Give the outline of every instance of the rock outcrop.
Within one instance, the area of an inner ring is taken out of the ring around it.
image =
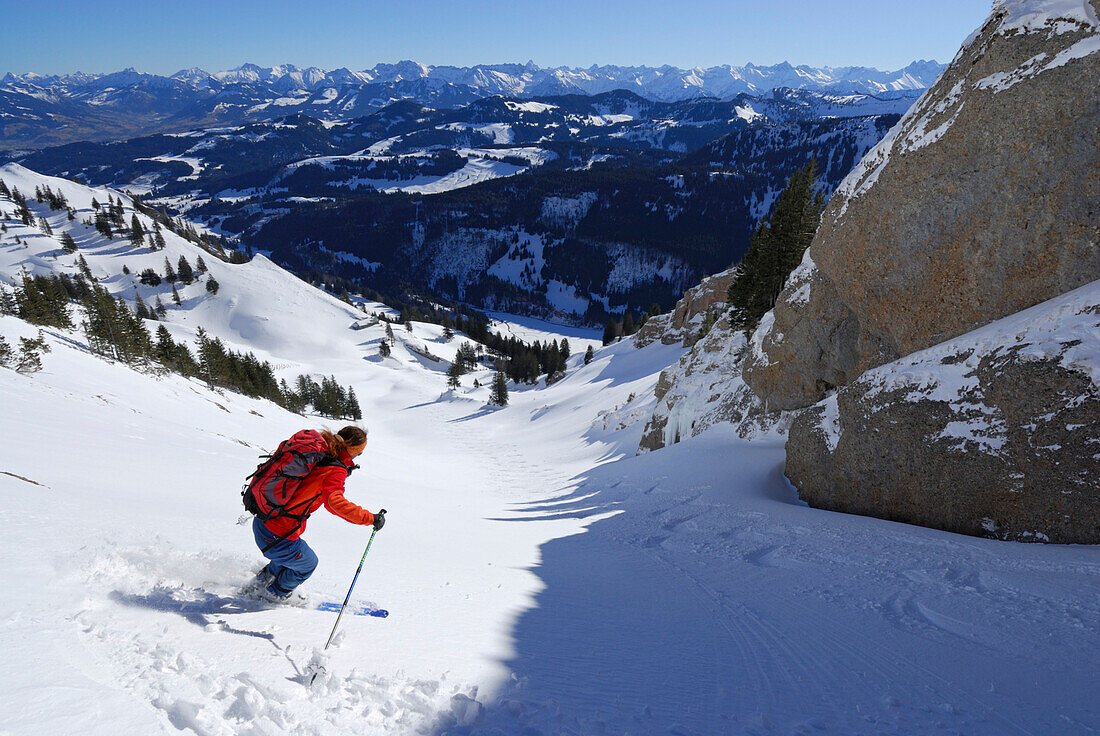
[[[1100,278],[1100,43],[1099,0],[1001,0],[984,26],[967,41],[947,70],[890,133],[860,163],[834,193],[800,274],[788,282],[771,318],[762,323],[745,367],[745,380],[771,409],[795,409],[816,403],[830,388],[847,384],[868,369],[938,343]]]
[[[751,337],[743,378],[771,410],[801,411],[788,433],[786,473],[810,505],[1005,539],[1100,543],[1100,93],[1100,0],[999,0],[987,22],[969,40],[933,87],[846,179],[834,195],[802,265],[789,277],[778,302]]]
[[[744,334],[732,328],[729,321],[728,288],[737,274],[734,268],[704,279],[698,286],[687,291],[671,313],[651,318],[634,337],[635,346],[642,347],[656,341],[669,345],[679,343],[690,349],[676,365],[662,371],[655,388],[657,405],[645,428],[639,448],[640,452],[655,450],[694,436],[719,422],[732,423],[741,437],[754,437],[770,433],[782,436],[791,417],[766,411],[762,402],[745,384],[741,376],[741,364],[747,352],[747,342]]]
[[[716,303],[723,315],[676,365],[662,371],[655,389],[657,404],[645,427],[639,448],[640,452],[655,450],[694,436],[719,423],[732,423],[742,438],[756,437],[770,433],[782,436],[791,417],[776,413],[768,413],[760,400],[744,383],[741,377],[741,363],[746,351],[746,338],[742,333],[732,329],[727,315],[729,305]]]
[[[700,284],[687,290],[671,312],[650,318],[633,337],[636,347],[643,347],[658,340],[663,344],[669,345],[680,343],[685,347],[691,347],[704,335],[727,308],[727,293],[735,275],[735,269],[731,269],[703,278]]]
[[[1099,281],[947,342],[868,371],[795,419],[788,436],[786,473],[799,489],[800,497],[814,506],[1003,539],[1100,544],[1100,285]]]

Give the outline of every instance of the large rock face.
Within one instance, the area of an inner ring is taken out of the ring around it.
[[[786,473],[810,505],[974,534],[1021,540],[1100,544],[1100,285],[1100,281],[937,346],[871,370],[797,417],[788,434]]]
[[[868,154],[835,192],[798,278],[788,282],[771,318],[761,325],[744,372],[746,381],[772,410],[811,406],[832,387],[847,384],[866,370],[950,338],[1100,278],[1100,22],[1096,19],[1100,0],[1015,0],[997,3],[989,20],[967,42],[943,75],[879,145]]]

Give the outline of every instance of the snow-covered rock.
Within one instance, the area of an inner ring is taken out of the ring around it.
[[[720,423],[732,424],[741,438],[782,437],[791,419],[789,415],[768,411],[761,400],[746,386],[741,376],[741,365],[747,350],[747,342],[744,334],[731,328],[727,315],[723,314],[702,337],[692,338],[693,348],[676,364],[662,371],[655,387],[656,405],[646,425],[639,447],[640,452],[659,449],[698,435]]]
[[[736,268],[731,268],[703,279],[698,285],[687,290],[671,312],[650,318],[633,337],[635,345],[642,347],[657,340],[667,345],[679,343],[688,348],[706,334],[706,330],[714,323],[725,306],[729,287],[736,275]]]
[[[996,538],[1090,544],[1100,543],[1100,312],[1100,280],[959,337],[868,371],[799,416],[790,429],[785,473],[798,486],[801,498],[815,506]]]

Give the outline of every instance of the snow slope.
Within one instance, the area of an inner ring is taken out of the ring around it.
[[[463,389],[444,392],[446,364],[462,338],[446,343],[435,325],[396,326],[393,356],[377,356],[384,324],[348,329],[362,312],[302,284],[267,262],[231,266],[206,258],[222,286],[216,298],[189,294],[167,323],[181,338],[200,324],[215,335],[269,357],[283,372],[331,373],[357,390],[371,441],[347,487],[351,500],[391,512],[371,551],[353,598],[389,609],[389,618],[345,617],[328,659],[328,674],[309,689],[302,673],[327,636],[335,616],[305,608],[258,608],[235,595],[262,561],[247,529],[236,525],[240,484],[261,453],[301,426],[339,426],[172,376],[154,377],[88,355],[79,332],[48,331],[44,371],[27,377],[0,368],[0,510],[8,538],[0,555],[7,583],[0,601],[0,667],[10,695],[0,703],[0,722],[7,733],[383,734],[789,734],[1076,734],[1100,729],[1094,691],[1100,668],[1100,549],[1006,543],[809,509],[797,502],[781,474],[782,446],[768,442],[744,443],[720,427],[661,451],[634,457],[658,373],[683,355],[680,347],[612,344],[583,367],[578,334],[567,377],[550,387],[514,387],[508,408],[485,407],[487,370],[463,378]],[[320,511],[305,535],[322,562],[303,589],[316,600],[342,600],[368,534]],[[45,236],[20,237],[11,219],[0,243],[0,274],[70,267]],[[83,251],[95,271],[138,262],[128,243],[98,244],[89,238]],[[11,345],[35,330],[14,317],[0,317],[0,331]],[[33,191],[34,173],[4,168],[3,179]],[[516,334],[548,335],[552,325],[515,325]],[[193,247],[170,239],[172,254]]]

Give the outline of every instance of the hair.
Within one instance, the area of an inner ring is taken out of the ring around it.
[[[349,425],[344,427],[334,434],[326,430],[321,430],[320,433],[328,443],[331,455],[337,455],[342,451],[347,451],[352,447],[357,447],[365,444],[367,437],[367,430],[361,427],[353,425]]]

